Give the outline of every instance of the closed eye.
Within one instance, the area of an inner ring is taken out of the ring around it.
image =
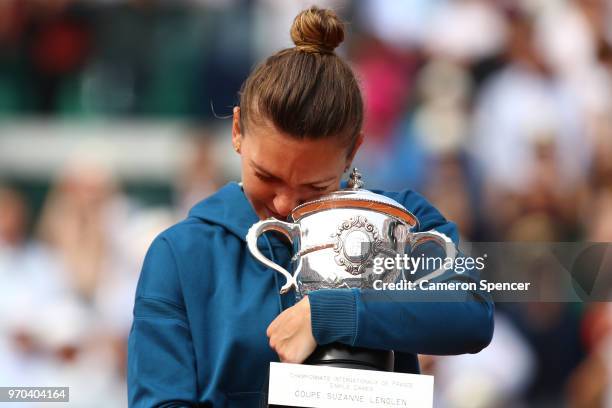
[[[255,172],[255,176],[261,180],[263,180],[261,181],[271,182],[279,180],[275,177],[270,175],[263,174],[258,172]]]

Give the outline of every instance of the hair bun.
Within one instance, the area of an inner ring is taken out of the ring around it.
[[[308,9],[301,11],[295,18],[290,32],[292,40],[298,50],[312,53],[333,53],[334,49],[344,40],[344,25],[335,12],[329,9],[321,9],[315,6],[313,6]]]

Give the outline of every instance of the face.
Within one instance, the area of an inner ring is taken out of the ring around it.
[[[232,135],[233,144],[241,156],[243,190],[261,220],[270,217],[285,220],[292,209],[304,202],[315,199],[324,194],[337,190],[343,174],[350,164],[363,138],[361,134],[352,152],[348,151],[348,145],[338,138],[312,139],[299,140],[279,131],[270,123],[266,121],[257,125],[250,122],[246,134],[242,134],[239,123],[239,108],[235,107],[234,111]]]

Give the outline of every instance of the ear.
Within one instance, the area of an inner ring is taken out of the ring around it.
[[[348,169],[353,161],[354,157],[355,157],[357,152],[363,143],[364,139],[364,133],[360,132],[357,137],[357,139],[354,144],[354,146],[352,150],[347,157],[346,162],[346,168]]]
[[[237,106],[233,108],[233,112],[232,135],[232,146],[240,146],[242,138],[242,134],[240,126],[240,107]]]

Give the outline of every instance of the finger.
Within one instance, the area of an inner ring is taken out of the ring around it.
[[[277,320],[275,320],[269,325],[266,331],[266,335],[269,337],[273,336],[275,333],[279,332],[280,328],[282,327]]]
[[[273,328],[279,324],[279,321],[282,321],[284,318],[286,311],[283,311],[283,312],[274,318],[268,326]]]
[[[277,323],[278,318],[277,316],[271,323],[270,323],[266,331],[266,335],[269,337],[275,332],[278,325],[278,321]]]

